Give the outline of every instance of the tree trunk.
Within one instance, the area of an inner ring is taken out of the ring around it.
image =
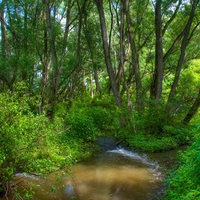
[[[3,69],[6,62],[6,61],[11,54],[10,51],[9,43],[8,42],[6,32],[4,21],[4,4],[5,4],[4,0],[3,0],[0,6],[0,12],[1,36],[1,60],[2,64],[1,62],[2,69],[1,67],[0,79],[3,83],[3,86],[5,83],[12,92],[13,88],[11,75],[9,70],[2,70]]]
[[[49,38],[50,47],[52,60],[52,65],[53,67],[51,77],[51,90],[50,101],[50,105],[51,103],[53,107],[56,102],[56,100],[58,92],[59,78],[58,61],[56,50],[55,42],[55,38],[54,36],[52,24],[50,14],[51,11],[50,10],[49,0],[44,0],[45,5],[46,9],[46,21]]]
[[[170,92],[168,99],[167,105],[166,107],[166,111],[169,112],[170,112],[169,104],[172,100],[175,94],[177,88],[180,75],[181,70],[185,55],[185,51],[187,46],[187,42],[190,30],[193,20],[195,12],[197,5],[198,0],[194,0],[192,6],[191,12],[187,23],[183,33],[184,34],[181,46],[181,52],[178,63],[175,76]]]
[[[153,79],[151,87],[151,98],[156,100],[160,100],[161,99],[162,91],[163,70],[163,54],[162,35],[162,21],[161,8],[162,0],[156,0],[155,15],[155,27],[156,39],[155,52],[156,56],[155,57],[155,68],[153,76]]]
[[[93,41],[91,40],[90,35],[89,25],[87,24],[89,24],[87,15],[87,11],[86,9],[84,15],[85,19],[85,23],[84,32],[87,43],[90,53],[91,60],[92,62],[94,77],[96,88],[96,92],[100,94],[101,92],[100,84],[99,81],[98,72],[96,64],[95,58],[94,54],[95,55],[93,51],[94,51],[92,44]]]
[[[136,88],[136,109],[139,110],[141,109],[141,105],[142,91],[142,86],[140,73],[139,66],[139,62],[138,53],[136,48],[135,41],[132,28],[131,25],[130,15],[129,6],[129,0],[127,0],[126,3],[126,11],[127,29],[129,42],[131,47],[132,59],[132,63],[133,71],[135,76]]]
[[[114,69],[113,71],[111,60],[109,48],[107,33],[107,30],[105,21],[105,17],[103,7],[103,0],[95,0],[98,10],[100,21],[101,28],[101,32],[103,43],[103,47],[104,51],[105,61],[111,85],[112,91],[116,102],[116,106],[117,104],[118,108],[121,108],[122,104],[121,105],[121,100],[117,86],[115,78]]]
[[[189,110],[183,121],[184,124],[188,124],[193,117],[197,112],[199,107],[200,107],[200,89],[198,95],[193,104]]]

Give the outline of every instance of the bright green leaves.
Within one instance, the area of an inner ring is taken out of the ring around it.
[[[71,110],[69,114],[66,119],[66,124],[69,126],[71,126],[71,134],[77,137],[79,137],[88,140],[93,140],[96,130],[92,117],[86,112],[86,109],[81,108],[83,109],[77,108],[79,109],[75,109]]]
[[[167,190],[165,199],[170,199],[168,200],[175,199],[180,199],[189,200],[187,199],[193,200],[200,199],[200,178],[199,180],[200,174],[200,148],[199,143],[200,145],[200,139],[199,139],[195,142],[194,142],[192,146],[188,148],[186,152],[180,154],[179,161],[180,159],[180,164],[179,168],[174,171],[176,172],[171,173],[171,177],[170,177],[166,180],[170,187]]]
[[[183,97],[187,100],[191,100],[195,98],[193,97],[196,97],[197,92],[200,87],[200,60],[192,60],[189,64],[188,68],[187,68],[184,70],[183,71],[180,78],[180,84],[179,89],[180,95],[185,96]]]
[[[67,136],[62,118],[55,117],[52,123],[44,114],[33,114],[32,110],[35,110],[35,104],[38,102],[32,97],[26,95],[23,88],[23,83],[15,91],[15,93],[1,93],[0,96],[0,169],[0,183],[10,182],[16,170],[18,170],[30,173],[36,173],[40,175],[44,175],[52,171],[58,170],[62,168],[66,170],[70,168],[71,163],[83,156],[91,154],[82,150],[86,147],[80,139],[75,140]],[[91,127],[83,127],[87,131],[93,131]],[[89,124],[87,120],[82,123]]]
[[[97,100],[93,99],[91,102],[91,99],[87,99],[80,101],[79,100],[75,101],[74,102],[71,109],[65,119],[65,123],[68,128],[69,128],[69,134],[74,137],[83,139],[84,140],[89,141],[93,141],[94,140],[97,133],[102,132],[113,129],[117,129],[119,125],[119,123],[117,127],[116,121],[118,121],[119,117],[119,115],[116,108],[115,103],[111,102],[111,98],[107,97],[107,99]]]

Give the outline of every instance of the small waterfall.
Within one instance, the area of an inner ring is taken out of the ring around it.
[[[155,166],[158,167],[160,166],[156,163],[158,162],[154,162],[150,161],[150,160],[146,154],[139,155],[139,154],[125,149],[121,147],[120,147],[118,148],[117,148],[113,150],[108,150],[107,152],[113,153],[117,153],[122,155],[125,156],[130,157],[132,159],[137,160],[144,164],[151,166]]]
[[[156,161],[151,161],[146,154],[143,153],[142,155],[139,154],[125,149],[121,147],[120,147],[118,148],[117,148],[113,150],[109,150],[106,152],[111,153],[116,153],[126,157],[132,158],[131,159],[139,162],[143,164],[148,166],[149,167],[149,171],[151,171],[154,175],[154,176],[159,178],[160,180],[161,172],[159,172],[160,166]]]

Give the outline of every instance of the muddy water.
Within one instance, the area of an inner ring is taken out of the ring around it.
[[[94,157],[79,163],[72,168],[72,172],[73,176],[64,175],[61,180],[57,181],[62,173],[60,172],[51,174],[45,179],[40,178],[32,175],[16,174],[15,179],[16,183],[22,180],[24,181],[20,183],[21,191],[29,185],[34,185],[34,190],[36,194],[34,199],[45,200],[112,200],[157,200],[163,185],[164,174],[161,169],[161,165],[170,162],[170,160],[175,153],[171,151],[171,154],[163,153],[166,157],[161,154],[142,154],[131,152],[124,148],[113,145],[107,141],[108,144],[104,142],[103,145],[104,151],[98,154]],[[57,185],[53,188],[57,191],[51,191],[52,187],[52,183]]]

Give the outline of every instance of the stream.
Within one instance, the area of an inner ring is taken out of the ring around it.
[[[15,181],[19,182],[23,180],[20,184],[21,191],[29,185],[33,185],[36,194],[34,198],[36,200],[112,200],[155,200],[159,198],[163,190],[163,181],[165,178],[165,174],[163,170],[163,166],[166,168],[170,168],[173,164],[175,160],[176,150],[160,153],[150,153],[148,154],[133,152],[123,147],[116,145],[115,141],[111,138],[99,138],[97,142],[102,147],[102,151],[98,153],[93,157],[78,163],[72,167],[72,175],[65,175],[61,178],[63,172],[52,173],[44,179],[37,176],[27,174],[19,173],[15,175]],[[52,188],[52,183],[56,183],[56,185]]]

